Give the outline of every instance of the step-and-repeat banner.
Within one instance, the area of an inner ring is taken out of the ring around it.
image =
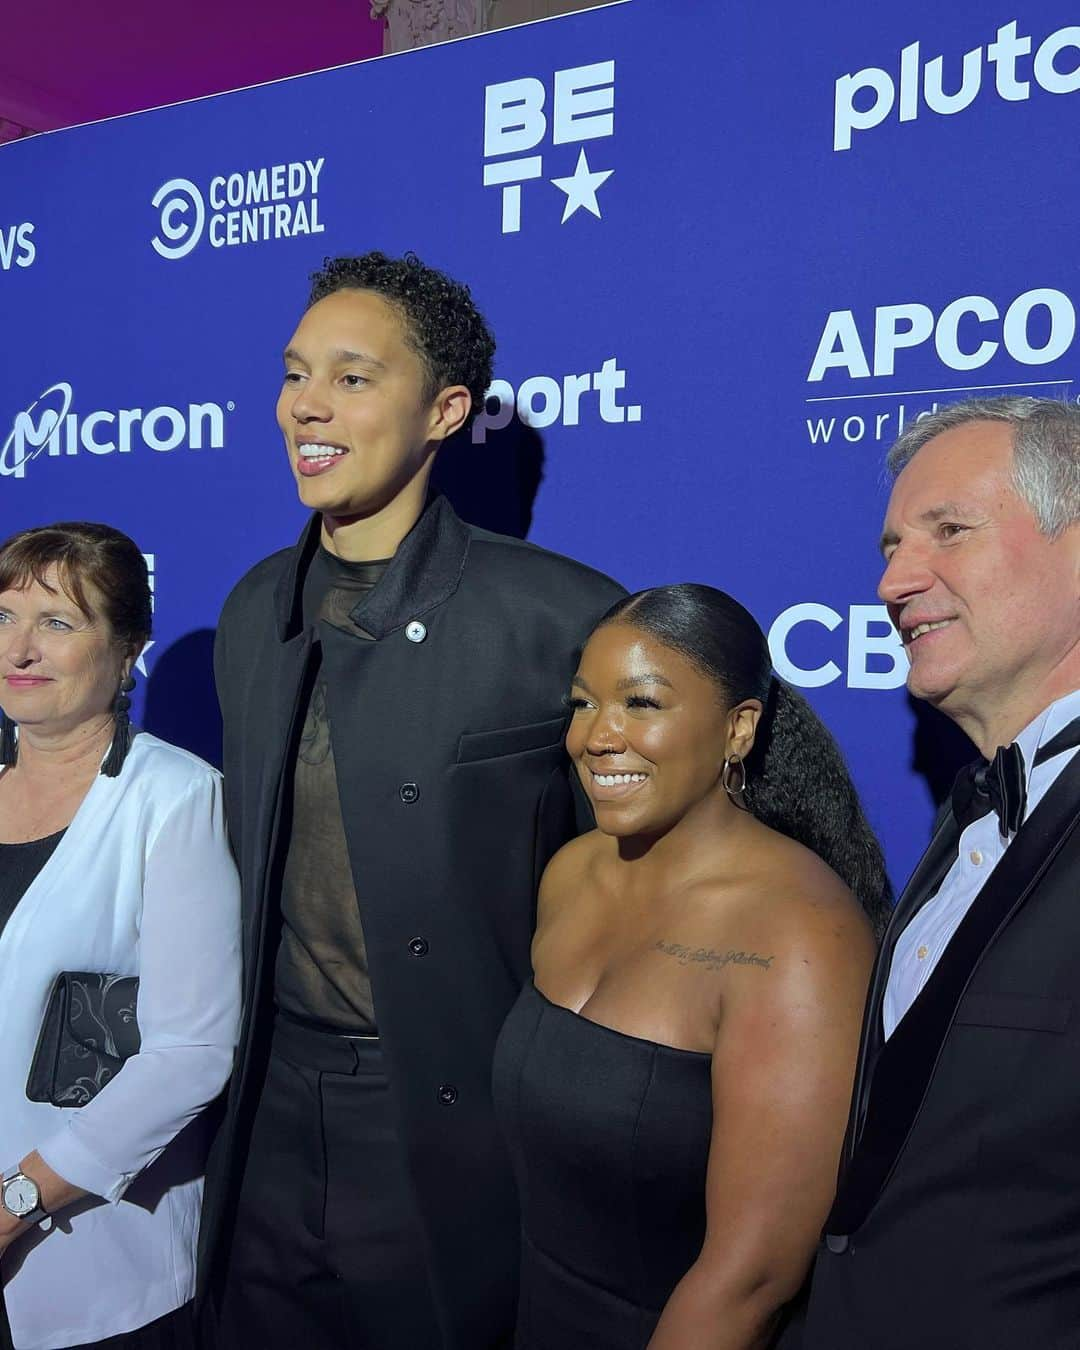
[[[440,479],[465,516],[588,561],[634,588],[684,579],[730,589],[769,631],[776,670],[807,692],[842,742],[899,881],[919,851],[956,747],[945,722],[916,708],[904,691],[905,660],[875,594],[887,445],[918,414],[979,389],[1075,396],[1080,28],[1067,0],[911,0],[901,5],[704,5],[694,0],[630,0],[586,13],[19,142],[0,149],[0,529],[72,518],[104,519],[130,532],[149,558],[156,593],[156,629],[136,710],[150,728],[212,755],[217,730],[208,669],[212,631],[225,593],[252,561],[292,540],[303,524],[274,416],[283,349],[304,304],[308,274],[330,253],[410,250],[471,284],[498,337],[497,378],[471,436],[446,450]]]

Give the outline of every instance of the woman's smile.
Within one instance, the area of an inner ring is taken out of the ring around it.
[[[591,798],[596,801],[604,802],[622,799],[638,791],[648,781],[649,775],[641,772],[610,771],[604,772],[588,767],[587,789]]]

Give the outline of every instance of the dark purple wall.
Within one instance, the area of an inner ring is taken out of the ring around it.
[[[189,0],[182,6],[148,6],[144,0],[94,0],[77,6],[70,0],[39,0],[5,7],[0,46],[0,118],[36,130],[46,130],[161,105],[381,55],[384,22],[371,20],[368,0],[209,0]]]

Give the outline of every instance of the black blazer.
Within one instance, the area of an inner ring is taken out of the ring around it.
[[[323,624],[320,631],[336,772],[380,1030],[425,1230],[448,1348],[478,1350],[509,1343],[515,1316],[519,1225],[513,1181],[492,1112],[490,1077],[495,1038],[529,971],[538,878],[551,855],[577,831],[563,738],[568,714],[563,701],[584,640],[597,618],[624,593],[615,582],[575,562],[462,523],[444,497],[434,498],[374,589],[351,615],[374,642]],[[276,939],[283,791],[311,643],[301,620],[303,577],[320,535],[316,517],[297,546],[262,561],[241,581],[224,605],[214,661],[223,714],[226,806],[243,885],[246,1013],[227,1115],[210,1162],[202,1242],[201,1289],[214,1280],[227,1247],[238,1175],[263,1062]],[[405,635],[416,620],[425,628],[421,641]]]
[[[840,1185],[813,1274],[804,1324],[781,1343],[804,1350],[1006,1350],[1074,1350],[1080,1342],[1080,828],[1080,758],[1077,753],[1018,833],[965,917],[924,988],[887,1043],[882,1036],[881,1005],[897,937],[935,891],[956,857],[960,830],[948,811],[896,908],[875,969],[866,1016]]]

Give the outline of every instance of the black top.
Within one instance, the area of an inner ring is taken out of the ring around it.
[[[532,984],[526,986],[503,1028],[496,1051],[494,1074],[495,1107],[509,1145],[521,1199],[524,1242],[517,1345],[533,1350],[639,1350],[646,1346],[670,1293],[699,1255],[705,1232],[705,1181],[712,1120],[710,1055],[666,1046],[608,1029],[547,1000]]]
[[[345,1032],[371,1035],[376,1027],[365,943],[343,825],[327,709],[326,687],[317,635],[321,621],[363,638],[369,637],[348,618],[363,595],[374,587],[388,566],[387,560],[355,563],[342,560],[321,547],[312,559],[303,592],[305,626],[316,628],[312,678],[292,780],[292,816],[282,887],[282,936],[277,958],[275,994],[278,1007],[296,1016]]]
[[[61,831],[46,837],[24,843],[0,843],[0,934],[25,893],[52,855],[66,831]]]

